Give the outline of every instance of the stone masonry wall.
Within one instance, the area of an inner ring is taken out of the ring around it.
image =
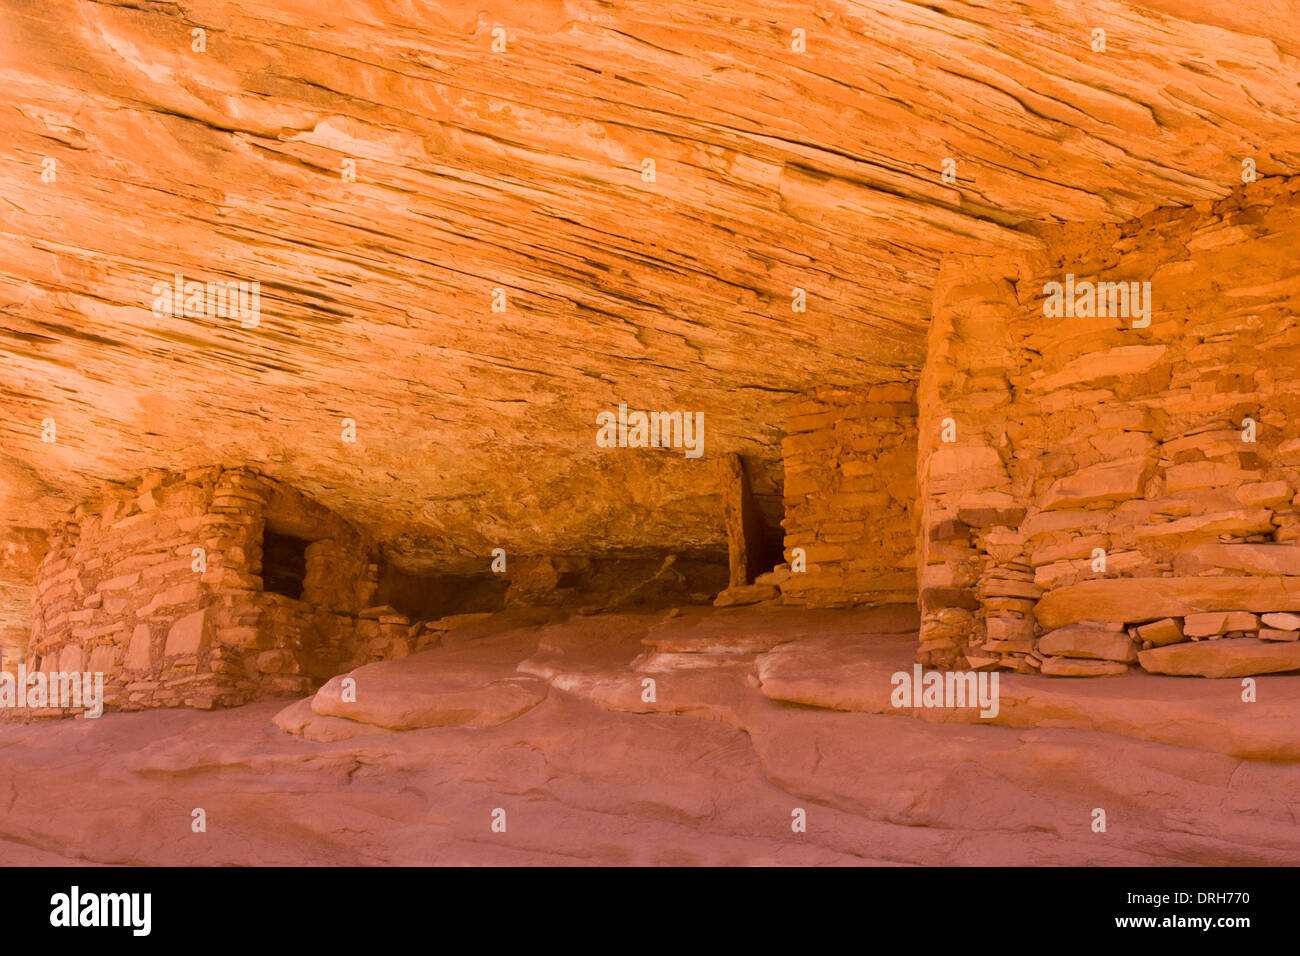
[[[1294,304],[1300,297],[1300,274],[1291,265],[1300,239],[1300,184],[1262,180],[1219,202],[1157,212],[1125,225],[1062,227],[1046,233],[1047,252],[1003,257],[965,257],[946,260],[937,283],[927,359],[919,390],[921,662],[941,666],[1000,667],[1072,675],[1120,673],[1133,663],[1159,673],[1253,673],[1300,668],[1300,618],[1279,613],[1300,610],[1300,332]],[[1107,295],[1089,308],[1086,294],[1072,316],[1044,315],[1051,284],[1075,281],[1150,282],[1150,318],[1119,314]]]
[[[781,574],[782,602],[821,607],[907,603],[917,600],[914,539],[916,409],[913,385],[906,383],[885,383],[854,389],[823,387],[808,394],[790,409],[783,446],[785,477],[785,558],[791,563],[795,548],[803,548],[808,566],[802,573]]]
[[[207,707],[239,704],[268,693],[304,693],[364,654],[357,619],[375,590],[377,571],[373,549],[363,536],[337,516],[289,488],[248,469],[205,468],[179,474],[152,472],[132,485],[117,487],[78,507],[70,518],[53,528],[35,589],[34,620],[27,660],[28,670],[104,672],[106,704],[124,709],[163,706]],[[262,541],[268,522],[274,530],[308,540],[301,600],[263,590]]]

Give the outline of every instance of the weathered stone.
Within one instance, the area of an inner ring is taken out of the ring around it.
[[[1286,643],[1262,641],[1251,638],[1243,638],[1177,644],[1140,652],[1139,661],[1143,669],[1150,673],[1217,678],[1230,678],[1300,670],[1300,642]]]
[[[986,445],[960,445],[954,444],[941,447],[933,452],[928,459],[929,478],[957,477],[966,478],[985,475],[1000,476],[1004,474],[1002,459],[997,450]]]
[[[1270,628],[1291,631],[1300,631],[1300,614],[1284,613],[1266,613],[1261,616],[1262,623]]]
[[[1211,611],[1248,610],[1300,610],[1300,578],[1207,576],[1203,577],[1120,578],[1089,581],[1051,591],[1039,601],[1034,613],[1041,627],[1052,629],[1083,620],[1101,618],[1118,621],[1141,622]]]
[[[434,621],[427,622],[424,626],[428,630],[446,631],[484,620],[492,616],[489,612],[477,612],[452,615],[447,616]]]
[[[1133,458],[1115,462],[1105,462],[1085,468],[1054,483],[1042,500],[1041,507],[1046,510],[1075,508],[1107,501],[1115,502],[1142,497],[1144,482],[1153,468],[1153,462],[1145,458]]]
[[[412,637],[404,613],[378,617],[381,628],[351,626],[359,606],[378,602],[369,558],[336,569],[327,556],[353,540],[340,524],[284,512],[277,482],[217,467],[191,470],[203,508],[178,507],[172,474],[120,481],[144,448],[164,462],[238,455],[296,476],[382,537],[403,566],[480,570],[492,548],[538,572],[510,578],[512,602],[577,589],[556,555],[720,553],[726,532],[715,488],[692,459],[671,451],[592,445],[592,411],[653,393],[696,403],[710,421],[710,456],[754,464],[753,509],[817,564],[782,583],[783,599],[828,605],[914,599],[919,564],[925,616],[920,644],[958,659],[987,630],[941,619],[944,601],[990,614],[1045,594],[1039,616],[1089,575],[1189,578],[1189,542],[1228,536],[1263,546],[1293,540],[1297,515],[1281,513],[1296,482],[1294,281],[1278,257],[1257,250],[1293,247],[1296,199],[1287,18],[1261,18],[1257,3],[1227,18],[1159,11],[1159,43],[1142,43],[1152,19],[1138,16],[1130,32],[1144,55],[1121,94],[1098,101],[1096,56],[1035,68],[1052,36],[1084,36],[1077,10],[1046,29],[1031,5],[1007,17],[976,11],[974,33],[997,51],[1005,85],[1042,94],[1029,125],[1006,118],[1005,91],[983,82],[964,89],[942,29],[908,20],[893,46],[919,51],[915,70],[823,43],[812,81],[780,57],[772,60],[772,23],[739,11],[715,99],[648,111],[660,128],[605,123],[659,95],[601,69],[565,70],[576,51],[598,60],[628,42],[640,75],[664,73],[664,31],[718,31],[666,12],[625,17],[622,10],[594,27],[568,9],[556,29],[546,15],[521,22],[525,37],[545,37],[547,84],[525,70],[468,72],[451,101],[411,110],[411,85],[352,58],[322,105],[318,84],[299,84],[276,17],[254,1],[255,40],[277,65],[274,97],[261,88],[267,55],[223,58],[143,94],[136,62],[175,65],[156,10],[98,11],[71,44],[34,44],[45,55],[23,57],[23,44],[57,32],[55,14],[18,12],[6,50],[17,84],[39,106],[5,118],[20,156],[34,143],[76,162],[77,183],[121,182],[119,165],[133,168],[130,188],[99,194],[94,216],[78,216],[84,190],[41,186],[20,169],[7,192],[7,351],[15,384],[0,397],[12,422],[49,407],[74,441],[5,446],[5,520],[48,528],[53,508],[86,498],[93,479],[115,479],[102,507],[88,498],[59,533],[34,620],[4,618],[5,639],[28,626],[44,660],[69,644],[119,648],[142,617],[159,637],[203,609],[218,636],[253,632],[226,661],[231,672],[290,644],[316,657],[317,680],[372,643],[390,656]],[[277,246],[263,256],[264,280],[292,301],[324,294],[290,281],[385,213],[374,179],[400,172],[409,215],[387,225],[385,268],[342,258],[345,282],[319,302],[280,301],[274,329],[240,330],[241,363],[305,387],[270,389],[258,376],[231,375],[229,316],[153,316],[162,349],[117,349],[123,318],[139,312],[142,269],[166,277],[181,268],[158,251],[201,247],[190,241],[214,217],[189,209],[193,195],[249,228],[210,249],[210,267],[250,262],[238,244],[249,235]],[[1033,178],[1013,162],[927,175],[944,125],[923,107],[963,88],[970,100],[968,135],[1065,175]],[[557,232],[544,243],[491,244],[485,267],[431,280],[410,262],[459,262],[482,252],[481,218],[504,234],[541,206]],[[105,143],[170,141],[150,124],[201,114],[180,156],[186,189],[168,181],[177,170],[102,148]],[[1048,509],[1092,508],[1101,527],[1036,540],[1022,523]],[[260,561],[263,526],[308,542],[307,577]],[[461,63],[484,26],[433,30],[429,63]],[[391,52],[383,16],[333,24],[351,47]],[[463,304],[501,282],[512,305],[499,322],[462,322]],[[201,581],[183,580],[185,553],[172,538],[226,541]],[[344,202],[322,172],[354,154],[373,167]],[[1270,145],[1261,182],[1238,182],[1223,162]],[[916,139],[878,163],[882,135],[919,122]],[[338,418],[376,409],[356,440],[332,441]],[[628,175],[659,142],[660,185]],[[619,223],[641,223],[652,238],[607,246]],[[1024,633],[987,634],[1016,667]],[[83,34],[132,56],[77,56]],[[414,301],[451,325],[401,321]],[[791,323],[772,323],[790,287],[798,289]],[[86,98],[114,120],[83,130]],[[1186,62],[1212,30],[1219,58]],[[421,374],[427,346],[443,350],[437,377]],[[999,573],[1034,558],[1041,572],[1025,577]],[[934,522],[976,531],[936,540]],[[1051,285],[1088,290],[1062,306]],[[139,552],[155,545],[168,560],[144,566]],[[1067,563],[1107,550],[1105,568]],[[743,136],[715,119],[745,114]],[[208,653],[160,666],[210,666]],[[117,227],[114,256],[95,242]],[[572,103],[614,104],[589,117]],[[516,43],[515,57],[536,56],[537,43]]]
[[[1196,461],[1170,467],[1165,471],[1166,491],[1173,493],[1204,488],[1237,487],[1237,498],[1245,503],[1251,503],[1242,497],[1242,490],[1258,486],[1259,473],[1238,468],[1226,462],[1210,461]]]
[[[1032,618],[1015,615],[1000,614],[990,616],[986,619],[987,637],[992,641],[1031,641],[1035,633],[1035,625]]]
[[[1032,638],[1022,639],[993,639],[987,640],[978,647],[981,651],[1006,655],[1015,654],[1027,654],[1033,651],[1036,645]]]
[[[83,655],[81,647],[77,645],[66,645],[60,654],[58,660],[58,670],[65,673],[77,672],[82,671]]]
[[[1300,576],[1300,547],[1268,544],[1236,544],[1209,543],[1199,545],[1190,551],[1193,557],[1207,566],[1244,571],[1255,574]]]
[[[150,628],[145,624],[139,624],[134,629],[123,666],[129,670],[148,670],[152,664],[152,640]]]
[[[759,575],[755,578],[753,583],[763,585],[769,585],[778,588],[792,577],[792,573],[788,565],[783,564],[772,570]]]
[[[1030,562],[1035,566],[1045,565],[1056,561],[1091,558],[1095,549],[1105,550],[1109,543],[1109,535],[1097,534],[1074,538],[1063,543],[1042,546],[1034,549]]]
[[[1223,635],[1233,631],[1248,631],[1257,629],[1259,625],[1259,618],[1250,612],[1225,612],[1201,613],[1187,615],[1184,620],[1183,631],[1186,637],[1206,637],[1214,635]]]
[[[769,585],[752,584],[738,587],[731,587],[719,593],[714,602],[715,606],[722,607],[748,605],[774,600],[780,597],[781,593],[777,588]]]
[[[259,630],[255,627],[240,626],[242,627],[227,627],[219,628],[217,632],[217,640],[224,644],[240,646],[247,646],[256,643],[260,636]]]
[[[982,604],[985,610],[991,615],[1001,612],[1008,612],[1025,616],[1032,615],[1036,602],[1033,598],[999,597],[988,596],[982,599]]]
[[[1300,438],[1295,438],[1282,442],[1278,447],[1276,453],[1279,460],[1288,464],[1300,464]]]
[[[971,527],[964,521],[949,518],[936,523],[929,529],[929,538],[931,542],[950,541],[956,541],[968,542],[971,532]]]
[[[1095,660],[1064,657],[1049,657],[1043,659],[1040,670],[1045,676],[1074,677],[1094,677],[1115,676],[1127,673],[1129,669],[1128,664],[1109,660]]]
[[[208,643],[210,636],[207,609],[194,612],[179,619],[169,628],[164,651],[165,656],[194,654]]]
[[[1019,524],[1026,512],[1025,508],[1019,506],[1005,507],[995,507],[971,504],[962,506],[958,512],[959,520],[966,525],[973,527],[993,527]]]
[[[103,582],[97,586],[100,592],[120,590],[132,587],[139,583],[141,576],[139,572],[118,576]]]
[[[122,673],[135,675],[137,684],[154,684],[151,692],[138,687],[127,695],[132,706],[162,706],[188,701],[187,707],[242,703],[262,693],[304,688],[337,672],[359,645],[353,614],[373,592],[377,572],[365,538],[334,515],[285,485],[258,478],[275,491],[263,502],[164,473],[139,489],[111,489],[82,506],[77,519],[60,527],[49,544],[54,558],[41,569],[29,656],[32,667],[48,637],[58,636],[61,656],[41,655],[40,666],[91,666],[105,670],[106,694],[121,703]],[[258,669],[256,654],[277,647],[311,647],[304,655],[309,675],[270,674],[278,669],[262,657],[262,679],[244,687],[245,671]],[[304,548],[295,571],[293,555],[274,552],[276,532],[262,532],[271,518],[288,529],[289,549]],[[260,561],[268,583],[301,591],[301,599],[264,589],[252,563]],[[238,481],[252,470],[226,468],[211,473],[222,481]],[[237,514],[217,513],[219,500],[242,510]],[[199,546],[197,541],[219,541],[220,547]],[[152,646],[157,635],[165,635],[160,648]]]
[[[449,666],[416,668],[409,666],[429,655],[418,655],[406,660],[371,664],[347,675],[355,681],[355,701],[343,697],[342,676],[330,680],[312,699],[311,710],[320,716],[345,718],[363,724],[396,730],[459,725],[481,728],[511,720],[535,706],[546,694],[546,685],[534,678],[516,677],[511,680],[486,680],[483,674],[471,668]]]
[[[1169,522],[1139,527],[1136,531],[1139,540],[1145,540],[1168,546],[1175,543],[1223,535],[1245,536],[1272,530],[1272,512],[1263,509],[1251,511],[1237,511],[1215,514],[1195,515]]]
[[[949,608],[973,611],[980,607],[979,599],[968,589],[958,589],[930,588],[923,591],[921,595],[921,607],[923,612],[934,611]]]
[[[1026,536],[1003,529],[999,530],[995,529],[984,536],[982,543],[983,548],[996,562],[1005,563],[1016,559],[1024,553]]]
[[[1239,500],[1248,507],[1273,509],[1284,508],[1289,502],[1293,493],[1291,488],[1285,480],[1248,483],[1237,488],[1235,493]]]
[[[100,645],[92,650],[89,657],[88,670],[93,673],[113,673],[116,648],[112,645]]]
[[[1113,348],[1091,353],[1070,361],[1059,372],[1031,380],[1029,388],[1034,391],[1052,391],[1102,379],[1133,375],[1148,371],[1160,363],[1170,351],[1165,345],[1132,345]]]
[[[1045,657],[1062,657],[1131,662],[1137,661],[1137,648],[1126,632],[1096,625],[1076,624],[1054,630],[1040,637],[1038,643],[1038,650]]]
[[[1157,647],[1179,642],[1185,639],[1181,623],[1172,617],[1161,620],[1142,625],[1134,629],[1135,636],[1140,641]]]
[[[259,673],[268,674],[278,674],[292,668],[294,662],[293,655],[285,649],[275,649],[266,651],[258,655],[255,662],[256,669]]]
[[[995,598],[1012,598],[1024,600],[1035,600],[1041,596],[1043,589],[1032,580],[1021,580],[1006,578],[991,578],[980,581],[980,591],[983,596]]]

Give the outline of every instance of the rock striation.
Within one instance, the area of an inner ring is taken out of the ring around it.
[[[19,104],[0,119],[16,160],[0,171],[0,303],[6,380],[0,392],[0,650],[41,669],[94,663],[116,674],[123,705],[231,703],[320,681],[361,660],[402,658],[437,639],[433,620],[508,608],[920,604],[919,660],[938,666],[1089,676],[1182,657],[1203,641],[1291,644],[1292,627],[1258,618],[1300,612],[1300,338],[1289,259],[1300,224],[1297,18],[1265,4],[1147,3],[1102,26],[1092,11],[875,3],[807,9],[655,3],[409,6],[366,0],[345,14],[296,4],[200,2],[182,9],[57,1],[0,10],[0,60]],[[692,449],[598,441],[600,416],[632,408],[702,424]],[[256,516],[273,486],[303,497],[353,530],[307,537],[308,555]],[[255,570],[258,554],[283,554],[314,595],[303,612]],[[231,480],[198,477],[201,517],[150,493],[211,463]],[[220,560],[195,587],[182,551],[199,533]],[[103,568],[120,551],[128,571]]]
[[[751,0],[719,6],[656,0],[527,4],[359,0],[345,9],[270,0],[154,5],[53,1],[0,9],[0,61],[14,105],[0,120],[10,159],[0,171],[0,348],[5,360],[0,508],[4,539],[47,528],[64,509],[147,468],[249,462],[365,528],[411,567],[481,571],[494,547],[525,554],[583,554],[592,549],[722,550],[726,539],[696,461],[601,451],[593,442],[595,414],[619,405],[704,412],[707,448],[779,466],[785,402],[816,387],[914,379],[924,361],[933,287],[944,255],[1039,246],[1035,222],[1122,223],[1152,210],[1226,197],[1250,157],[1262,178],[1300,174],[1297,14],[1279,3],[1148,0],[1100,18],[1085,6],[866,3],[776,7]],[[175,277],[260,281],[261,323],[152,314],[153,287]],[[356,421],[356,443],[339,442],[342,420]],[[54,419],[58,441],[41,442],[43,420]]]

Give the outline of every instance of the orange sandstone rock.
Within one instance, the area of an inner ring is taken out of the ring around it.
[[[1261,641],[1253,638],[1241,638],[1178,644],[1139,652],[1139,663],[1148,673],[1217,678],[1240,677],[1300,670],[1300,643],[1282,643]]]
[[[1300,610],[1300,578],[1278,577],[1238,577],[1208,576],[1200,577],[1120,578],[1089,581],[1048,592],[1038,603],[1034,612],[1040,626],[1051,629],[1084,620],[1099,618],[1116,621],[1139,622],[1211,611],[1249,610],[1253,611]]]

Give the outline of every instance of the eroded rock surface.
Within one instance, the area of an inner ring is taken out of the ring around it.
[[[479,619],[448,629],[435,653],[422,653],[406,658],[369,664],[328,681],[313,697],[305,710],[299,702],[277,717],[279,727],[316,739],[340,733],[339,718],[361,725],[356,733],[447,726],[488,727],[512,721],[545,699],[547,688],[543,682],[517,673],[511,662],[532,646],[534,638],[525,627],[522,634],[515,629],[532,614],[508,614],[491,623]]]
[[[219,715],[156,713],[52,724],[0,723],[10,799],[0,834],[15,860],[125,862],[1292,862],[1296,848],[1297,676],[1261,677],[1251,701],[1235,683],[1151,676],[1239,677],[1300,671],[1300,330],[1291,309],[1300,203],[1300,19],[1282,3],[1149,0],[1108,7],[833,1],[823,6],[567,0],[517,4],[202,0],[179,6],[54,1],[0,8],[0,60],[11,106],[0,118],[10,161],[0,168],[0,651],[42,668],[109,670],[112,705],[214,707],[329,683],[303,701]],[[226,488],[198,518],[167,500],[160,477],[247,469],[322,504],[335,519],[313,530]],[[996,715],[949,707],[895,707],[891,687],[914,659],[1003,681]],[[614,409],[707,423],[692,445],[606,447],[596,417]],[[257,285],[252,314],[212,308],[214,281]],[[1091,834],[1079,795],[1105,794],[1112,830]],[[208,837],[176,842],[198,805],[212,813]],[[919,599],[921,617],[896,609],[807,611]],[[422,599],[434,572],[465,601]],[[789,832],[791,807],[814,805],[809,834]],[[487,814],[509,805],[510,837],[490,834]],[[1068,314],[1043,302],[1062,281],[1072,289]],[[1098,295],[1074,311],[1075,278]]]
[[[595,413],[618,406],[704,411],[707,448],[777,462],[784,400],[815,385],[914,377],[923,357],[931,288],[942,254],[1039,246],[1022,224],[1055,220],[1119,222],[1153,208],[1225,196],[1250,156],[1263,176],[1300,173],[1295,13],[1271,4],[1126,4],[1109,20],[1106,52],[1091,49],[1100,19],[1087,9],[961,4],[944,9],[878,0],[820,8],[664,3],[358,3],[334,11],[315,2],[202,2],[178,7],[59,1],[0,12],[0,59],[14,106],[0,122],[13,159],[0,173],[0,295],[6,375],[0,521],[38,530],[105,479],[121,480],[145,468],[252,462],[364,526],[411,564],[474,563],[496,545],[521,553],[583,553],[595,536],[608,548],[717,548],[724,541],[691,461],[679,454],[601,456],[593,441]],[[261,324],[152,315],[153,287],[175,276],[261,282]],[[339,442],[343,418],[356,421],[356,443]],[[57,423],[57,443],[40,441],[45,418]],[[806,311],[791,310],[793,289],[806,291]]]
[[[444,659],[456,680],[490,686],[517,667],[550,674],[543,699],[503,723],[393,731],[341,717],[311,718],[321,732],[308,740],[271,722],[280,705],[268,702],[220,712],[155,711],[83,720],[0,725],[0,781],[9,797],[0,825],[3,862],[362,864],[953,864],[1291,863],[1300,849],[1294,822],[1300,779],[1300,752],[1279,763],[1214,753],[1233,732],[1227,699],[1168,697],[1168,687],[1211,689],[1217,682],[1126,677],[1085,683],[1005,676],[1003,713],[1024,713],[1037,729],[917,720],[888,708],[888,669],[910,666],[911,633],[894,633],[889,615],[866,612],[831,638],[787,640],[818,621],[797,609],[765,629],[760,608],[710,612],[709,629],[777,641],[754,674],[753,660],[727,667],[657,674],[658,702],[643,704],[639,660],[650,634],[665,648],[673,630],[661,615],[623,615],[512,623],[495,631],[449,632],[449,643],[382,665],[393,680],[371,685],[373,697],[405,693],[397,674],[429,674]],[[1296,698],[1283,678],[1263,678],[1254,734],[1293,732],[1296,716],[1276,701]],[[1177,747],[1070,726],[1083,710],[1101,714],[1117,730],[1120,713],[1187,744]],[[735,655],[735,645],[687,646],[704,622],[682,619],[678,650]],[[1092,833],[1090,807],[1107,807],[1108,833]],[[206,810],[207,833],[189,830],[194,806]],[[807,810],[808,832],[791,832],[793,809]],[[861,688],[861,702],[825,697],[846,687]],[[490,830],[495,809],[506,810],[506,833]],[[1201,740],[1185,735],[1199,720]]]

